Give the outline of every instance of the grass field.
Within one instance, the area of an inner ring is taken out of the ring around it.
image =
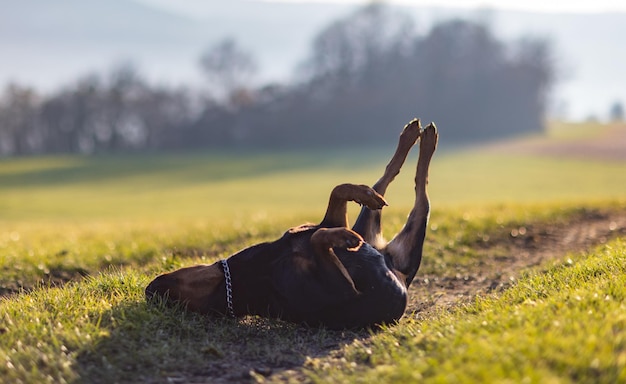
[[[626,381],[626,242],[626,163],[616,160],[599,160],[484,150],[444,151],[434,157],[429,186],[433,209],[420,281],[411,292],[414,303],[401,323],[375,332],[332,332],[255,318],[238,320],[208,319],[144,302],[142,289],[158,273],[186,265],[216,260],[250,244],[279,236],[287,227],[321,219],[330,189],[340,182],[373,183],[382,171],[391,150],[265,154],[194,154],[105,157],[56,157],[0,160],[0,331],[0,382],[226,382],[230,381],[407,382],[613,382]],[[389,237],[401,227],[412,203],[413,155],[388,193],[384,217],[385,232]],[[478,291],[443,306],[419,304],[468,291],[473,284]],[[501,288],[483,289],[490,281],[506,281],[512,271],[520,272]],[[578,137],[552,133],[550,140],[576,141]],[[591,239],[569,244],[561,233]],[[542,255],[531,269],[526,254]],[[553,242],[542,249],[543,239]]]

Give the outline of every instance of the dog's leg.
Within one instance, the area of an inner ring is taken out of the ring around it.
[[[420,266],[424,241],[430,210],[430,205],[427,193],[428,175],[429,164],[437,146],[438,134],[435,125],[431,123],[424,130],[421,135],[420,150],[415,180],[415,204],[403,228],[390,242],[384,252],[391,257],[395,270],[399,272],[405,280],[408,288]]]
[[[401,168],[405,161],[410,150],[419,139],[421,128],[419,119],[415,119],[408,123],[404,128],[400,136],[397,148],[392,158],[388,164],[382,177],[376,182],[372,188],[383,197],[389,185],[399,173]],[[382,248],[385,244],[382,236],[381,225],[381,210],[372,210],[364,206],[361,211],[353,228],[353,230],[360,234],[366,242],[378,249]]]
[[[342,184],[335,187],[331,193],[326,213],[324,218],[320,224],[321,228],[342,227],[348,228],[347,207],[347,201],[354,201],[373,210],[379,210],[387,204],[383,197],[368,186],[351,184]]]
[[[320,271],[319,276],[325,276],[333,285],[337,285],[337,293],[346,291],[350,292],[357,293],[355,285],[351,277],[346,269],[334,252],[332,248],[344,248],[353,251],[358,250],[363,243],[363,239],[355,232],[344,227],[337,228],[320,228],[312,235],[310,241],[315,253],[316,264]]]

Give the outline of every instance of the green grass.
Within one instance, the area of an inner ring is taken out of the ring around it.
[[[248,362],[250,370],[270,366],[304,366],[311,379],[321,382],[402,382],[422,380],[437,382],[499,382],[508,380],[538,382],[616,382],[626,380],[626,323],[624,298],[626,293],[626,243],[618,240],[587,254],[566,256],[548,267],[519,279],[516,285],[499,296],[481,298],[474,303],[451,313],[441,312],[419,320],[409,315],[397,325],[374,333],[342,333],[304,329],[284,323],[251,318],[236,323],[227,319],[210,320],[162,306],[150,306],[143,300],[143,290],[150,276],[136,268],[108,271],[95,277],[59,288],[44,288],[3,301],[0,313],[0,376],[4,382],[58,382],[80,380],[91,382],[142,381],[156,378],[222,375],[221,367],[231,360]],[[339,359],[318,351],[340,339],[347,343]]]
[[[42,158],[0,161],[0,222],[56,220],[92,220],[179,219],[200,219],[224,221],[228,224],[253,217],[262,218],[270,214],[292,219],[298,216],[316,220],[323,211],[329,191],[336,184],[348,181],[371,184],[380,176],[390,151],[377,150],[372,153],[353,151],[327,153],[219,155],[124,156],[120,158]],[[588,160],[559,159],[527,155],[503,156],[499,154],[466,151],[459,153],[438,153],[432,165],[430,189],[434,206],[471,205],[495,202],[575,202],[591,200],[623,199],[626,191],[626,174],[623,163]],[[414,157],[412,156],[398,179],[392,186],[387,196],[392,208],[405,209],[412,204],[412,184]]]
[[[149,155],[85,158],[81,157],[45,158],[0,161],[0,207],[4,219],[91,219],[95,217],[99,219],[194,218],[220,219],[225,216],[237,216],[239,220],[247,218],[249,213],[278,212],[282,214],[302,206],[302,201],[310,201],[311,197],[326,195],[334,184],[345,181],[346,174],[358,178],[372,177],[372,166],[380,165],[384,160],[380,149],[370,163],[362,151],[345,154],[331,153],[237,154],[209,154]],[[318,208],[310,210],[318,212],[325,204],[325,199],[320,199]]]
[[[626,166],[619,162],[604,162],[589,160],[579,160],[526,156],[520,155],[502,156],[494,154],[479,154],[471,152],[446,156],[434,163],[431,179],[431,192],[433,202],[443,205],[455,204],[478,205],[496,201],[500,202],[531,203],[545,202],[552,203],[565,203],[623,198],[626,187]]]
[[[106,157],[54,157],[0,160],[0,294],[13,293],[0,299],[0,382],[134,382],[219,377],[235,381],[259,378],[273,368],[305,370],[308,379],[323,382],[405,382],[410,379],[440,382],[512,381],[549,382],[623,382],[626,368],[624,301],[626,243],[618,240],[588,254],[567,256],[574,262],[560,262],[529,274],[499,296],[486,297],[454,312],[433,313],[425,320],[407,316],[400,324],[375,333],[311,330],[280,322],[250,318],[238,322],[207,319],[143,301],[143,288],[157,273],[226,256],[244,246],[279,236],[287,227],[321,219],[331,187],[342,182],[373,183],[383,169],[389,152],[377,152],[249,154],[195,154]],[[455,153],[443,151],[437,154],[431,167],[430,191],[433,209],[422,273],[442,274],[453,267],[476,265],[476,251],[484,239],[506,238],[513,227],[565,223],[584,209],[626,210],[626,175],[624,163],[559,159],[467,151]],[[384,225],[388,237],[401,228],[412,203],[413,155],[386,195],[391,207],[385,208]]]
[[[245,358],[249,363],[263,360],[266,365],[274,359],[301,364],[304,356],[284,354],[281,350],[296,350],[306,343],[306,348],[319,348],[337,339],[336,333],[300,328],[294,325],[251,318],[237,322],[229,319],[217,319],[211,320],[161,305],[148,305],[143,298],[143,289],[148,281],[147,276],[131,271],[121,272],[110,272],[80,284],[72,284],[59,289],[39,290],[9,307],[3,315],[3,346],[8,347],[0,352],[0,375],[6,383],[24,380],[35,383],[70,381],[80,379],[90,382],[142,381],[158,377],[203,374],[202,367],[211,362]]]

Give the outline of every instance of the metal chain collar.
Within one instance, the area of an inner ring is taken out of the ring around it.
[[[221,260],[220,262],[223,268],[224,273],[225,277],[226,289],[226,298],[228,314],[230,317],[235,318],[233,303],[232,287],[232,283],[230,271],[227,260]]]

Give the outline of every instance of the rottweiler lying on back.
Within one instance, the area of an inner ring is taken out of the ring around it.
[[[430,207],[427,193],[428,171],[430,162],[437,145],[438,135],[434,123],[422,130],[419,120],[412,120],[403,130],[396,150],[383,175],[371,188],[365,185],[343,184],[336,186],[331,193],[326,213],[320,224],[304,225],[290,229],[279,240],[254,245],[212,265],[200,265],[184,268],[158,276],[149,284],[145,291],[147,298],[160,297],[165,301],[182,303],[187,309],[201,314],[239,316],[256,315],[333,329],[358,328],[395,322],[403,315],[407,302],[407,290],[420,266]],[[405,161],[409,151],[419,139],[420,149],[415,179],[415,204],[402,230],[388,243],[383,240],[381,229],[381,209],[387,204],[383,196]],[[353,201],[363,206],[353,229],[348,228],[347,201]]]

